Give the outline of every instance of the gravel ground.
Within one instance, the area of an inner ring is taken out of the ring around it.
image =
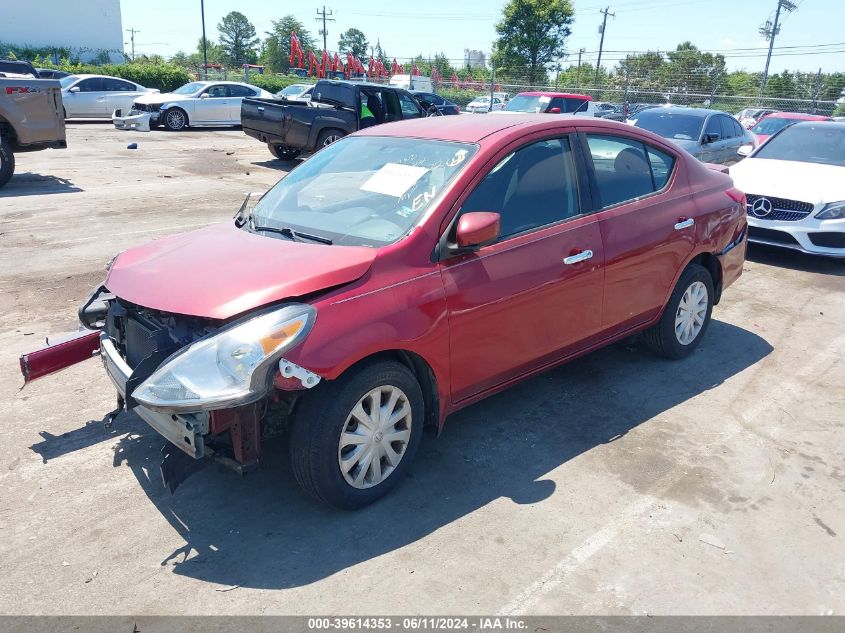
[[[157,478],[161,440],[135,416],[123,414],[108,432],[99,421],[114,406],[114,391],[96,359],[22,389],[16,356],[40,346],[46,335],[76,329],[76,306],[104,275],[103,266],[116,252],[148,240],[230,218],[247,191],[261,191],[285,174],[283,166],[239,130],[135,133],[118,131],[103,123],[73,123],[68,128],[69,149],[18,155],[18,174],[0,194],[0,402],[0,614],[386,614],[417,613],[614,614],[842,614],[845,610],[845,441],[845,370],[845,263],[752,246],[744,275],[724,296],[706,339],[695,354],[682,362],[661,361],[635,343],[615,344],[451,416],[440,439],[426,436],[411,474],[386,500],[357,513],[341,513],[313,503],[294,484],[282,441],[269,444],[263,468],[243,479],[215,465],[192,477],[171,497]]]

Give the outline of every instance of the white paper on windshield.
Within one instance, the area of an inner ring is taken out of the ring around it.
[[[417,183],[419,179],[429,171],[427,167],[414,166],[392,163],[387,163],[364,183],[360,186],[361,190],[400,198]]]

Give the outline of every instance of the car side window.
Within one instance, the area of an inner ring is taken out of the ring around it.
[[[737,136],[734,132],[734,128],[732,122],[732,120],[727,117],[723,116],[719,116],[720,125],[721,129],[721,139],[729,139],[733,138]]]
[[[104,79],[104,90],[112,92],[134,92],[138,90],[135,85],[128,82],[117,79]]]
[[[233,97],[252,97],[257,95],[253,90],[243,86],[234,85],[230,85],[228,88],[228,96]]]
[[[630,201],[654,192],[656,189],[649,160],[646,155],[644,143],[621,137],[587,134],[587,140],[594,168],[596,180],[603,208]]]
[[[398,96],[399,98],[403,119],[414,118],[418,118],[422,116],[422,114],[416,102],[408,95],[404,93],[400,93]]]
[[[657,191],[663,189],[667,184],[674,168],[675,160],[674,156],[656,149],[646,144],[646,150],[652,173],[654,188]]]
[[[480,211],[495,212],[501,215],[500,241],[521,233],[561,221],[579,214],[580,210],[574,157],[568,138],[556,138],[533,143],[513,152],[500,161],[479,184],[462,205],[461,213]]]
[[[385,113],[385,122],[397,121],[402,119],[402,109],[398,98],[396,92],[392,91],[382,91],[380,94]]]
[[[226,86],[222,85],[217,85],[207,88],[206,93],[212,98],[223,98],[227,97],[227,90]]]
[[[711,116],[708,120],[705,127],[704,134],[716,134],[721,137],[722,132],[721,127],[718,116]]]
[[[75,86],[79,88],[80,92],[98,92],[104,90],[103,86],[103,82],[102,78],[89,78],[80,82]]]
[[[744,137],[744,130],[739,122],[735,120],[732,120],[732,124],[734,128],[734,135],[738,137]]]

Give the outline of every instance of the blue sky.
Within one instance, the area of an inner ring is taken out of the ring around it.
[[[627,51],[668,50],[687,39],[700,48],[725,54],[729,69],[761,70],[764,64],[767,43],[758,33],[758,27],[773,15],[777,0],[609,0],[576,0],[573,32],[566,45],[571,54],[567,61],[576,62],[579,48],[587,49],[583,59],[594,63],[599,43],[600,9],[607,5],[617,16],[608,20],[603,65],[611,65]],[[495,37],[494,28],[505,2],[498,0],[428,0],[421,2],[370,0],[345,1],[327,3],[336,21],[329,23],[329,49],[335,49],[339,33],[350,27],[360,28],[374,44],[377,37],[390,57],[408,58],[420,53],[427,56],[440,52],[461,61],[464,48],[489,50]],[[770,72],[792,69],[815,71],[820,67],[826,72],[845,71],[845,11],[840,0],[796,0],[799,9],[785,17],[776,46]],[[192,51],[201,33],[199,0],[134,0],[122,2],[123,26],[140,30],[136,37],[136,52],[170,55],[179,50]],[[205,0],[207,36],[217,39],[216,25],[224,15],[235,8],[245,14],[263,37],[272,20],[291,12],[309,27],[315,37],[319,27],[315,19],[318,6],[307,2],[269,2],[265,0]]]

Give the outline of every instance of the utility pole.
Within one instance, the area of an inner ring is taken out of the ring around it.
[[[324,49],[322,50],[327,51],[327,21],[335,21],[334,19],[327,16],[331,16],[334,14],[330,8],[327,13],[325,5],[324,5],[321,12],[318,8],[316,21],[322,22],[322,28],[319,32],[323,37]]]
[[[595,72],[594,84],[597,88],[598,85],[598,79],[601,66],[601,61],[607,18],[610,16],[615,18],[615,13],[609,13],[609,7],[607,7],[603,10],[599,12],[604,15],[602,24],[599,30],[601,35],[600,44]]]
[[[812,101],[812,113],[815,114],[817,113],[817,104],[818,98],[822,88],[821,78],[822,70],[820,67],[815,77],[813,84]]]
[[[578,61],[576,77],[576,88],[580,90],[580,77],[581,63],[582,55],[586,49],[580,47],[578,55]]]
[[[204,0],[201,0],[201,9],[202,31],[202,41],[203,63],[203,76],[207,81],[208,75],[207,50],[206,35],[205,21],[204,14]]]
[[[778,0],[778,4],[775,13],[774,22],[767,20],[765,24],[759,28],[759,33],[770,42],[763,76],[761,80],[760,96],[762,100],[768,78],[769,67],[775,40],[780,31],[780,19],[781,11],[790,12],[794,11],[798,5],[790,0]]]
[[[131,58],[134,63],[135,59],[135,34],[141,31],[131,28],[125,31],[130,32],[131,54]]]

